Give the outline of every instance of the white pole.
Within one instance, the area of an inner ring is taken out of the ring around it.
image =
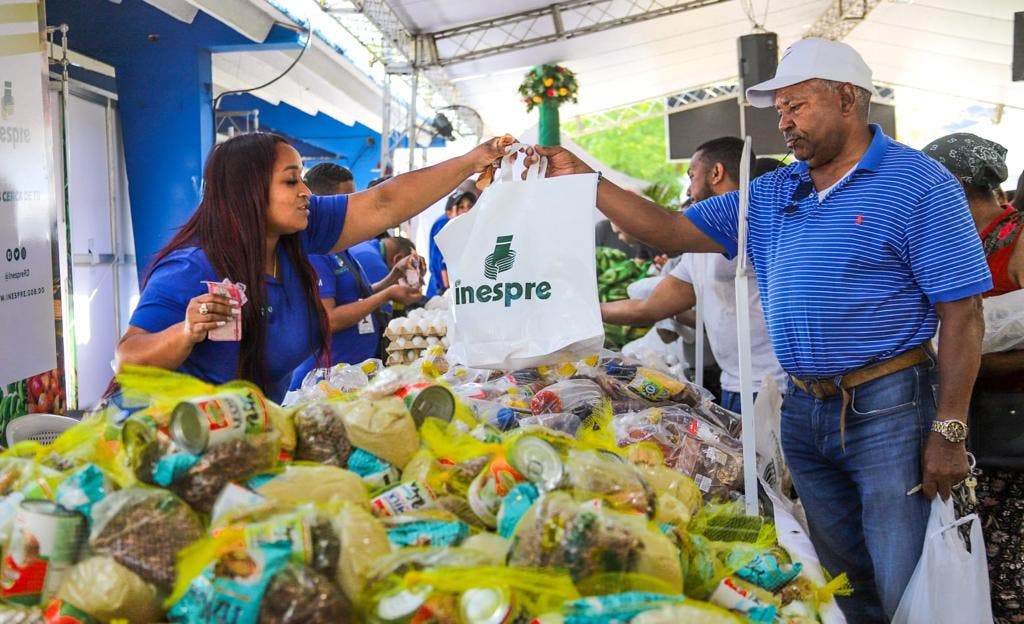
[[[695,310],[695,383],[703,388],[704,384],[705,351],[704,346],[704,309],[702,297],[698,295],[696,299]]]
[[[740,396],[741,400],[745,511],[749,515],[758,515],[756,461],[754,406],[752,380],[752,361],[748,277],[748,260],[746,250],[748,229],[749,189],[750,176],[751,138],[746,135],[740,168],[737,254],[737,264],[735,282],[737,317],[737,332],[739,351]]]

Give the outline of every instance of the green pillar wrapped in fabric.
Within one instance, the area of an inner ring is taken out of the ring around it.
[[[575,74],[566,68],[556,65],[541,65],[535,67],[528,72],[519,88],[528,112],[539,106],[540,112],[538,143],[543,146],[555,146],[560,144],[559,106],[565,102],[577,102],[577,86]]]
[[[560,125],[558,105],[548,100],[546,100],[540,104],[540,114],[538,136],[539,145],[547,147],[560,145]]]

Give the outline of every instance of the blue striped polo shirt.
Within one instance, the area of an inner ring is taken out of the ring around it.
[[[943,166],[920,152],[888,138],[878,125],[872,125],[873,141],[855,169],[820,202],[805,162],[797,162],[760,177],[750,183],[748,254],[756,271],[766,323],[778,359],[786,372],[799,377],[831,377],[900,354],[933,338],[939,323],[934,305],[980,294],[991,288],[991,276],[961,186]],[[686,216],[701,230],[725,248],[730,258],[736,254],[739,198],[736,191],[700,202],[687,209]]]

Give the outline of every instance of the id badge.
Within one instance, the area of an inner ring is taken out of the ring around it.
[[[374,333],[374,325],[372,315],[368,315],[368,316],[361,320],[358,325],[358,333],[361,335],[370,334]]]

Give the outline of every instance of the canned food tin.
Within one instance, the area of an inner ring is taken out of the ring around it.
[[[375,513],[379,516],[387,517],[398,516],[409,512],[432,508],[435,504],[436,496],[429,487],[416,481],[407,481],[396,485],[371,499],[371,505]]]
[[[142,414],[134,414],[123,423],[121,431],[121,442],[130,464],[138,475],[152,475],[152,470],[160,454],[160,441],[168,439],[166,431],[160,428],[158,424],[152,417]]]
[[[418,427],[428,417],[435,417],[447,422],[452,419],[455,409],[455,398],[451,391],[442,386],[429,383],[416,383],[404,387],[395,394],[402,399]]]
[[[404,624],[410,622],[415,614],[420,610],[433,590],[430,586],[417,586],[401,590],[383,597],[379,600],[374,611],[378,621],[383,624]]]
[[[558,488],[563,482],[565,475],[565,467],[560,455],[553,445],[538,437],[529,435],[523,435],[514,442],[509,453],[509,460],[513,467],[527,479],[543,490],[550,491]]]
[[[188,453],[199,454],[212,445],[249,434],[261,433],[270,430],[269,407],[265,399],[253,392],[244,391],[239,393],[229,393],[193,399],[179,403],[172,412],[170,430],[172,439],[177,446]]]
[[[67,511],[51,501],[30,500],[22,502],[15,515],[12,531],[0,573],[0,597],[9,602],[24,605],[35,605],[46,602],[55,595],[67,570],[76,562],[81,542],[84,537],[84,516],[75,512]]]
[[[516,616],[511,593],[507,589],[498,587],[469,589],[463,592],[460,599],[460,613],[465,624],[506,624],[513,621]]]
[[[139,454],[150,444],[157,441],[159,427],[155,419],[148,415],[135,415],[126,420],[122,425],[121,434],[122,444],[128,455]]]

